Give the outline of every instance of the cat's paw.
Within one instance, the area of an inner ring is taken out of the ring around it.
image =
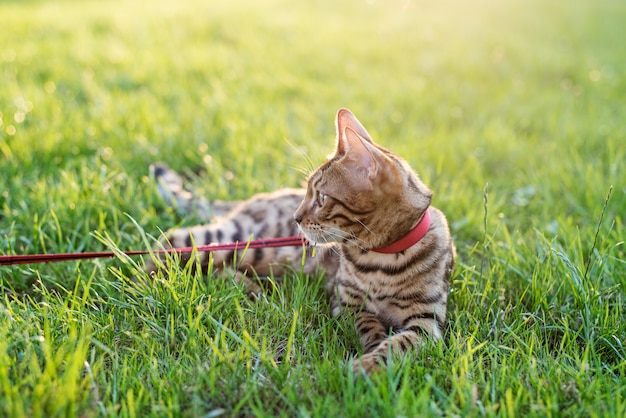
[[[363,374],[370,375],[379,371],[385,363],[385,359],[378,354],[374,352],[363,355],[357,359],[352,362],[352,370],[355,375]]]

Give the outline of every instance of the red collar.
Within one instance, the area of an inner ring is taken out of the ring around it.
[[[421,240],[425,236],[429,229],[431,223],[431,219],[428,208],[419,223],[405,236],[397,241],[385,247],[372,249],[373,252],[388,254],[401,252],[409,248]]]

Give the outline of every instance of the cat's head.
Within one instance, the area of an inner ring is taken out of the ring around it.
[[[307,192],[294,217],[305,237],[312,243],[342,242],[368,249],[384,246],[404,236],[418,221],[431,202],[431,193],[404,160],[374,142],[367,131],[348,109],[340,109],[336,116],[337,143],[334,155],[311,174],[308,180]]]

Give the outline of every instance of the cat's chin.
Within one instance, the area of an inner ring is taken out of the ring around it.
[[[309,241],[309,246],[313,247],[317,247],[324,248],[335,246],[336,242],[317,242]]]

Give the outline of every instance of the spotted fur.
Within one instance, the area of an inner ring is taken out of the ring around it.
[[[254,196],[249,200],[232,204],[210,204],[185,192],[176,176],[165,167],[157,167],[155,174],[165,197],[187,210],[208,218],[213,214],[222,215],[211,224],[177,229],[168,234],[167,242],[174,246],[200,245],[212,242],[241,241],[250,238],[278,237],[303,233],[310,242],[319,245],[319,254],[316,258],[307,257],[304,269],[306,273],[322,267],[326,272],[332,314],[337,315],[345,311],[353,316],[364,353],[354,364],[354,371],[372,372],[388,361],[389,354],[400,355],[423,344],[426,339],[439,339],[443,336],[450,276],[454,266],[455,252],[446,219],[442,212],[431,206],[431,192],[404,160],[374,142],[359,121],[347,109],[340,109],[336,118],[337,142],[334,155],[309,176],[307,190],[289,189]],[[283,273],[285,265],[300,269],[303,249],[298,247],[253,250],[238,260],[237,270],[262,275]],[[432,220],[427,233],[419,242],[400,252],[388,254],[375,251],[402,238],[419,223],[427,210]],[[225,265],[234,259],[232,252],[221,255],[214,253],[214,266]],[[201,255],[201,265],[207,266],[207,255]]]
[[[304,189],[283,189],[268,193],[260,193],[247,200],[238,202],[210,202],[183,189],[180,177],[163,163],[152,167],[152,173],[158,183],[161,196],[180,211],[210,223],[171,230],[160,241],[159,247],[170,248],[177,248],[227,242],[245,242],[251,239],[258,239],[299,235],[298,227],[292,216],[304,196]],[[218,251],[210,254],[206,252],[198,254],[197,260],[202,270],[206,273],[212,260],[212,271],[218,272],[228,267],[236,271],[236,281],[244,283],[248,293],[254,297],[262,290],[254,278],[268,276],[282,277],[289,268],[309,274],[324,271],[333,276],[338,266],[338,258],[331,250],[316,251],[315,257],[311,257],[311,249],[306,249],[309,255],[302,266],[304,248],[300,246],[283,247],[230,251]],[[150,275],[154,275],[159,269],[159,265],[150,259],[145,268]],[[186,264],[189,260],[189,255],[182,255],[181,264]]]

